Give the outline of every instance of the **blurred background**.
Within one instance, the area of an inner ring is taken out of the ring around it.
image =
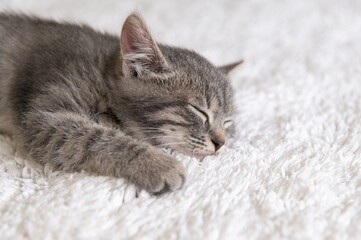
[[[196,1],[192,0],[178,1],[162,0],[158,1],[146,0],[113,0],[95,1],[83,0],[50,0],[46,1],[24,0],[0,0],[0,9],[31,14],[48,18],[73,22],[85,23],[99,30],[119,35],[123,22],[128,14],[135,10],[141,13],[147,22],[156,40],[162,43],[194,49],[202,54],[216,64],[223,64],[243,58],[245,62],[246,71],[239,75],[247,83],[249,79],[258,82],[264,81],[283,68],[288,71],[288,66],[291,62],[313,68],[318,68],[327,65],[332,61],[339,61],[345,59],[345,51],[360,49],[359,38],[359,31],[361,27],[361,1],[355,0],[315,0],[293,1],[282,0],[274,1],[250,0]]]
[[[244,23],[249,21],[244,16],[242,4],[243,5],[248,3],[241,1],[188,1],[167,1],[163,0],[159,1],[119,0],[92,1],[84,0],[75,1],[69,0],[62,1],[56,0],[44,1],[10,0],[0,0],[0,7],[4,10],[27,13],[43,17],[74,22],[85,23],[99,30],[115,34],[119,34],[123,23],[127,15],[133,11],[138,11],[143,15],[157,41],[173,45],[196,49],[217,62],[219,57],[223,58],[230,61],[234,58],[239,58],[240,55],[235,54],[234,50],[240,46],[245,45],[241,42]],[[235,30],[234,26],[240,27]]]

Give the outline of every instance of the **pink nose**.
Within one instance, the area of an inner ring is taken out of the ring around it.
[[[215,147],[215,151],[218,151],[225,143],[225,135],[223,130],[221,129],[217,129],[213,131],[212,130],[211,137],[212,143],[213,143]]]
[[[215,147],[215,151],[218,151],[225,143],[225,141],[221,139],[219,139],[215,138],[217,139],[212,139],[212,143],[213,143]]]

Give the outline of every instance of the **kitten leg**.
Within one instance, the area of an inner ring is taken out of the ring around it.
[[[81,115],[68,112],[48,113],[48,112],[35,113],[28,114],[23,131],[25,147],[32,158],[44,163],[50,163],[54,166],[69,171],[80,171],[84,170],[88,172],[107,176],[122,177],[141,188],[154,193],[164,192],[179,189],[183,184],[185,180],[185,170],[183,166],[180,162],[164,153],[158,149],[146,143],[138,141],[116,129],[100,125]]]

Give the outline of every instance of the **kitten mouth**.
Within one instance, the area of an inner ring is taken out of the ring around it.
[[[208,156],[211,156],[216,154],[214,153],[210,153],[212,152],[206,153],[201,153],[197,152],[194,150],[193,149],[192,153],[189,154],[188,152],[188,155],[195,158],[201,162]]]
[[[210,155],[204,154],[196,154],[192,156],[194,157],[201,162],[203,162],[204,158]]]
[[[204,158],[208,157],[209,156],[214,156],[218,155],[219,152],[214,152],[212,153],[205,153],[201,154],[203,153],[192,154],[192,156],[196,158],[201,162],[205,159]]]
[[[217,153],[210,153],[212,152],[207,153],[197,152],[197,149],[189,150],[191,149],[177,148],[168,148],[171,152],[175,151],[186,155],[190,157],[194,157],[195,158],[201,162],[202,162],[204,158],[208,156],[214,155]]]
[[[194,157],[195,158],[201,162],[208,156],[216,155],[219,153],[213,151],[195,148],[190,148],[185,145],[181,144],[173,146],[168,146],[171,145],[167,143],[163,144],[162,143],[158,144],[155,144],[156,147],[166,149],[171,153],[176,152],[186,155],[190,157]]]

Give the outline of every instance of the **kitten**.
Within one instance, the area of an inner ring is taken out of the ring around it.
[[[219,150],[225,142],[225,130],[232,120],[232,90],[225,74],[237,65],[237,63],[220,69],[215,67],[202,57],[192,51],[159,44],[155,42],[142,18],[136,14],[131,14],[124,23],[120,38],[97,32],[88,27],[39,19],[34,17],[6,14],[0,14],[0,129],[12,136],[19,145],[23,154],[39,162],[51,164],[54,168],[69,171],[85,171],[101,175],[124,178],[139,187],[153,193],[159,193],[179,189],[185,181],[185,170],[181,163],[172,157],[167,155],[157,147],[168,147],[183,153],[198,156],[213,154]]]

